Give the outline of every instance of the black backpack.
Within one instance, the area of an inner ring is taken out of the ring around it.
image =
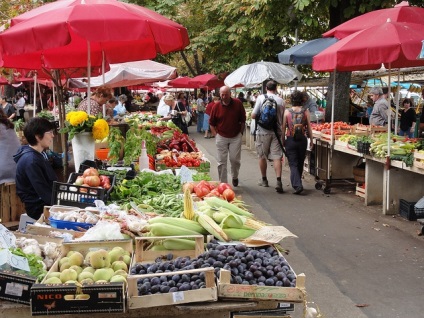
[[[291,113],[293,126],[293,140],[298,141],[302,140],[302,139],[305,134],[304,126],[303,121],[305,110],[303,109],[299,112],[294,112],[292,108],[288,111]]]
[[[277,103],[272,97],[268,97],[267,93],[266,95],[265,93],[265,99],[263,102],[261,106],[259,115],[256,120],[258,125],[263,128],[269,130],[273,131],[277,126]]]

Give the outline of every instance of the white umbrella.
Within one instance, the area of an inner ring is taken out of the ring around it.
[[[248,88],[254,87],[261,84],[265,81],[271,79],[281,84],[286,84],[295,79],[300,80],[302,75],[299,71],[292,67],[278,63],[261,61],[255,63],[244,65],[239,68],[227,76],[224,81],[225,84],[230,87],[241,86]]]

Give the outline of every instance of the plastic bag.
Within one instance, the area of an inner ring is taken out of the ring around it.
[[[76,241],[101,240],[113,240],[115,239],[120,240],[125,238],[121,232],[121,229],[119,224],[115,222],[103,221],[99,221],[96,225],[87,230],[84,235],[79,238],[75,239]]]

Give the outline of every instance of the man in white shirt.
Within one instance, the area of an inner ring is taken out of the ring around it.
[[[165,117],[169,114],[170,110],[170,107],[165,103],[164,98],[165,97],[162,91],[161,91],[157,93],[157,95],[160,101],[159,102],[157,109],[157,114],[163,117]]]
[[[17,100],[17,101],[14,106],[17,112],[17,119],[21,119],[24,120],[24,115],[25,111],[24,106],[25,108],[25,98],[24,98],[22,93],[20,92],[16,94]]]
[[[258,124],[256,124],[256,136],[255,145],[259,160],[259,166],[262,178],[259,182],[260,186],[268,187],[267,170],[267,163],[268,159],[272,159],[277,180],[276,191],[279,193],[283,193],[282,180],[281,182],[283,152],[281,144],[282,129],[283,115],[284,115],[285,107],[283,99],[277,95],[277,83],[272,80],[267,82],[266,87],[267,93],[258,96],[253,110],[251,116],[256,121],[260,118],[261,108],[266,98],[273,98],[277,104],[277,117],[275,130],[266,129]]]

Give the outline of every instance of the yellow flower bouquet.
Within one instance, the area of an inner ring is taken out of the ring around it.
[[[101,140],[105,138],[109,135],[109,126],[107,122],[103,118],[89,115],[84,111],[70,111],[66,116],[65,127],[59,131],[67,133],[70,141],[76,134],[83,132],[92,132],[93,138],[96,140]]]

